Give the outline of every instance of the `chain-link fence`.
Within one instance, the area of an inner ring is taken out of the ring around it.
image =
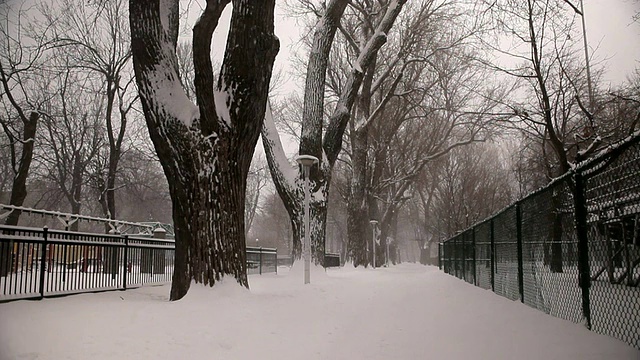
[[[640,350],[640,134],[610,148],[594,158],[577,166],[575,170],[471,228],[440,244],[440,266],[445,272],[510,299],[517,300],[554,316],[575,322],[582,322],[593,331],[615,337]]]

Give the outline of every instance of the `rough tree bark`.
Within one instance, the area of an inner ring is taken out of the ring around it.
[[[248,0],[234,0],[230,28],[223,62],[217,84],[215,84],[210,56],[212,36],[222,12],[231,0],[209,0],[193,30],[193,46],[197,107],[188,99],[180,83],[177,65],[176,48],[178,33],[178,0],[149,1],[130,0],[130,20],[134,69],[149,133],[169,183],[176,240],[176,260],[170,299],[177,300],[185,296],[192,281],[212,286],[226,274],[233,275],[239,284],[248,288],[245,259],[244,200],[247,174],[263,121],[273,64],[280,45],[274,34],[274,0],[259,2]]]

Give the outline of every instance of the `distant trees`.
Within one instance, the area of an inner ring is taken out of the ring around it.
[[[457,147],[486,139],[490,133],[489,120],[498,116],[499,102],[490,98],[498,98],[500,93],[474,60],[477,55],[469,47],[470,38],[476,32],[483,31],[481,22],[474,22],[469,10],[450,2],[427,2],[407,8],[397,32],[390,36],[390,45],[379,54],[377,65],[370,69],[370,81],[364,83],[349,132],[349,148],[346,159],[350,167],[351,184],[348,199],[348,237],[350,254],[355,264],[365,264],[372,259],[366,257],[370,219],[377,219],[381,246],[396,239],[399,209],[411,198],[412,184],[423,171],[427,171],[430,162]],[[376,251],[381,262],[385,251]],[[394,254],[395,244],[391,244],[390,256]]]
[[[547,182],[568,172],[573,164],[587,158],[604,144],[612,140],[622,123],[618,120],[608,121],[603,119],[604,100],[598,93],[598,89],[589,82],[597,80],[598,71],[593,72],[591,79],[583,55],[583,41],[576,19],[582,15],[578,7],[570,0],[529,0],[525,1],[501,0],[487,3],[489,11],[499,35],[499,40],[495,43],[484,42],[489,49],[509,61],[512,65],[496,60],[490,65],[492,69],[513,78],[522,93],[520,97],[511,96],[506,102],[513,114],[513,124],[522,134],[522,149],[519,153],[521,162],[517,170],[520,175],[525,168],[529,169],[531,177],[544,177]],[[552,199],[552,212],[549,216],[552,224],[549,236],[551,240],[550,269],[555,272],[562,272],[562,219],[559,194],[555,194]],[[518,179],[529,181],[528,176],[518,176]]]
[[[100,117],[105,126],[99,126],[106,141],[100,147],[94,156],[88,160],[93,166],[91,177],[92,185],[97,187],[99,195],[98,200],[102,209],[102,216],[109,218],[116,218],[115,194],[118,165],[122,153],[131,110],[135,103],[136,97],[132,90],[134,78],[131,69],[131,52],[129,44],[130,39],[128,21],[126,15],[128,7],[126,0],[117,0],[96,4],[66,0],[57,0],[50,4],[40,4],[40,9],[46,20],[44,26],[51,28],[54,34],[54,40],[65,44],[60,50],[60,55],[67,58],[67,64],[62,66],[71,69],[75,69],[85,75],[94,88],[85,88],[85,92],[90,91],[99,107],[94,107],[93,111]]]
[[[49,95],[37,90],[37,84],[43,75],[42,69],[49,55],[49,51],[53,44],[48,42],[46,30],[39,33],[29,26],[23,23],[26,11],[21,8],[14,10],[10,7],[2,6],[0,10],[0,78],[0,101],[2,108],[0,115],[0,123],[3,139],[1,143],[3,153],[8,155],[3,162],[10,166],[3,181],[10,190],[9,205],[22,206],[27,195],[27,178],[29,174],[35,148],[37,126],[41,115],[39,111],[41,102]],[[5,220],[6,225],[17,225],[21,211],[14,211]]]
[[[69,205],[70,213],[79,214],[84,203],[84,192],[88,181],[87,176],[88,167],[95,158],[101,148],[103,139],[101,112],[103,103],[92,101],[92,93],[95,89],[92,80],[83,72],[75,71],[62,58],[62,70],[49,84],[54,91],[54,95],[44,104],[47,114],[44,118],[45,132],[43,137],[40,160],[43,167],[40,169],[42,177],[55,183]],[[79,223],[75,222],[70,229],[77,232]]]
[[[247,178],[247,183],[245,201],[245,214],[244,218],[245,224],[245,233],[249,232],[252,226],[255,216],[259,209],[259,204],[261,196],[263,196],[263,189],[268,185],[268,170],[266,160],[261,156],[254,156]]]
[[[322,262],[325,250],[324,246],[328,195],[332,171],[343,145],[343,136],[362,85],[366,80],[367,69],[374,63],[379,50],[386,43],[388,34],[406,1],[394,0],[376,3],[356,1],[350,4],[343,0],[333,0],[320,7],[314,7],[310,2],[302,2],[318,20],[313,28],[313,35],[306,70],[306,77],[299,154],[312,155],[320,159],[320,164],[313,167],[310,174],[311,188],[311,233],[312,253],[315,262]],[[292,168],[284,153],[269,109],[262,132],[263,143],[273,180],[290,218],[293,232],[293,255],[299,258],[301,254],[301,247],[303,211],[302,172]],[[334,46],[336,32],[346,26],[353,26],[352,20],[360,16],[369,16],[370,20],[366,24],[356,41],[360,44],[353,57],[339,95],[328,111],[325,105],[325,92],[330,52]],[[347,8],[351,9],[348,17],[343,17]]]

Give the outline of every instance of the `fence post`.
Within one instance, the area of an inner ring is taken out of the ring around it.
[[[523,304],[524,302],[524,295],[523,272],[523,261],[522,238],[522,222],[521,205],[518,201],[515,206],[516,206],[516,225],[517,241],[518,263],[518,283],[520,295],[520,299]]]
[[[458,277],[458,251],[459,253],[458,246],[458,238],[453,238],[451,240],[453,247],[453,252],[452,256],[453,264],[453,274],[451,274],[457,277]]]
[[[575,186],[574,195],[575,217],[576,234],[578,239],[578,251],[579,285],[582,291],[582,308],[586,323],[586,328],[591,329],[590,292],[591,281],[589,264],[588,243],[587,218],[588,214],[586,204],[584,184],[584,180],[580,171],[576,171],[574,175]]]
[[[473,270],[474,286],[478,286],[477,280],[476,263],[476,254],[475,233],[475,227],[471,229],[472,249],[473,249],[472,256],[473,254],[472,261]]]
[[[442,245],[442,269],[446,274],[448,266],[447,261],[447,252],[445,246],[446,240],[441,243]]]
[[[491,289],[495,292],[495,253],[494,230],[494,222],[493,217],[490,221],[490,264],[491,274],[490,278],[491,284]]]
[[[259,274],[262,275],[262,266],[263,260],[262,247],[260,247],[259,250]]]
[[[129,246],[128,241],[128,235],[124,234],[124,245],[125,243],[123,254],[124,252],[123,267],[122,265],[123,271],[123,285],[122,283],[123,290],[127,290],[127,281],[128,261],[128,250]]]
[[[442,270],[442,243],[438,243],[438,264],[439,270]]]
[[[460,278],[466,281],[466,260],[465,241],[464,234],[460,234],[458,235],[461,240],[462,244],[461,258],[462,262],[462,271],[461,276]]]
[[[46,273],[45,269],[47,256],[48,238],[48,228],[46,225],[43,229],[43,241],[41,254],[40,275],[39,283],[40,291],[40,299],[44,298],[45,286],[45,273]]]

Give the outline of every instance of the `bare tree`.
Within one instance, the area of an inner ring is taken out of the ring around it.
[[[130,65],[131,54],[129,28],[126,14],[128,9],[126,0],[117,0],[100,3],[90,3],[67,0],[57,0],[50,4],[41,3],[39,7],[46,20],[44,26],[52,28],[53,40],[66,45],[62,50],[69,60],[68,65],[93,76],[96,82],[101,83],[98,95],[104,98],[99,100],[104,106],[103,116],[106,127],[106,143],[107,149],[102,160],[94,165],[99,165],[92,176],[94,186],[99,188],[99,202],[102,208],[102,215],[112,219],[117,217],[115,199],[117,173],[128,123],[129,114],[137,98],[132,91],[134,78]],[[106,224],[106,231],[110,230]]]
[[[595,103],[584,107],[586,94],[592,92],[581,57],[581,36],[577,34],[576,15],[580,13],[571,0],[530,0],[524,1],[502,0],[489,3],[493,17],[502,36],[512,41],[510,45],[486,43],[489,48],[517,65],[511,66],[494,62],[490,67],[510,76],[520,84],[525,97],[521,100],[511,99],[509,104],[514,114],[515,123],[530,141],[536,138],[547,179],[555,178],[567,172],[575,162],[586,158],[601,146],[604,135],[599,133]],[[552,196],[551,231],[551,254],[550,269],[555,272],[562,272],[562,216],[560,212],[560,196]]]
[[[280,44],[274,34],[274,1],[258,2],[247,0],[234,0],[227,44],[219,76],[215,84],[210,54],[212,38],[223,10],[231,0],[209,0],[193,29],[193,48],[194,78],[197,106],[189,100],[180,81],[176,52],[179,24],[179,1],[151,1],[131,0],[129,4],[132,54],[137,83],[149,133],[167,178],[173,205],[173,217],[176,239],[176,262],[170,298],[174,300],[182,298],[187,292],[192,281],[212,286],[226,274],[233,275],[242,286],[248,286],[245,259],[245,231],[244,216],[246,180],[255,146],[262,125],[273,64]]]
[[[261,156],[254,156],[247,178],[247,183],[245,203],[245,215],[244,219],[245,223],[245,233],[248,234],[252,226],[256,214],[259,208],[259,204],[262,191],[267,185],[268,181],[268,169],[265,158]]]
[[[325,86],[330,52],[348,2],[343,0],[332,0],[323,7],[311,7],[318,19],[314,28],[311,47],[307,64],[299,154],[316,156],[320,160],[320,164],[313,167],[310,173],[311,191],[310,218],[310,235],[314,262],[322,263],[325,250],[325,233],[328,195],[332,170],[342,148],[343,135],[351,115],[351,111],[357,99],[359,90],[365,80],[366,69],[374,62],[377,53],[387,40],[387,36],[406,1],[402,0],[394,0],[377,3],[364,11],[378,14],[375,22],[365,36],[359,39],[361,44],[339,96],[328,116],[328,121],[325,115]],[[303,230],[303,183],[301,178],[302,172],[292,168],[283,151],[270,109],[267,109],[267,114],[262,132],[263,143],[273,180],[290,218],[293,232],[293,254],[298,259],[301,254],[301,239],[304,235]],[[354,2],[350,4],[356,12],[359,4]]]
[[[167,181],[163,173],[162,168],[155,154],[150,154],[138,147],[134,147],[123,153],[119,169],[121,187],[116,195],[120,210],[119,211],[121,218],[131,221],[154,221],[165,223],[171,223],[171,201]]]
[[[406,10],[396,34],[389,36],[390,45],[377,55],[377,63],[368,69],[349,130],[349,145],[347,161],[351,165],[348,222],[348,238],[350,255],[355,265],[365,265],[372,261],[371,252],[367,250],[371,236],[369,219],[377,219],[379,226],[381,243],[385,244],[388,238],[397,238],[396,232],[398,211],[408,199],[407,192],[415,178],[429,162],[456,147],[484,139],[487,135],[487,123],[499,103],[489,99],[489,95],[497,95],[486,75],[476,64],[468,42],[472,34],[482,29],[482,23],[468,22],[470,12],[449,2],[422,2]],[[331,72],[332,88],[339,88],[341,83],[340,70]],[[337,60],[342,64],[350,62],[348,56]],[[376,250],[382,260],[384,252]]]
[[[103,128],[101,120],[104,109],[104,103],[92,101],[97,90],[95,81],[82,70],[74,69],[64,57],[60,55],[59,64],[60,72],[49,86],[59,90],[55,91],[56,97],[50,99],[43,105],[47,115],[43,117],[46,133],[42,146],[42,158],[41,176],[50,180],[57,184],[59,190],[69,205],[68,210],[74,214],[80,214],[82,207],[86,205],[85,186],[88,181],[88,168],[95,158],[103,144]],[[78,221],[71,225],[70,231],[78,231]]]
[[[37,92],[31,84],[42,74],[42,66],[53,44],[46,41],[47,29],[43,29],[41,33],[34,31],[28,24],[26,17],[27,9],[20,8],[13,10],[8,6],[2,6],[0,10],[0,49],[0,101],[4,109],[0,119],[3,134],[6,138],[6,142],[12,174],[9,205],[22,206],[27,194],[26,183],[33,157],[37,126],[40,115],[38,111],[40,103],[47,95]],[[4,222],[8,225],[17,225],[20,215],[20,211],[12,211]]]

